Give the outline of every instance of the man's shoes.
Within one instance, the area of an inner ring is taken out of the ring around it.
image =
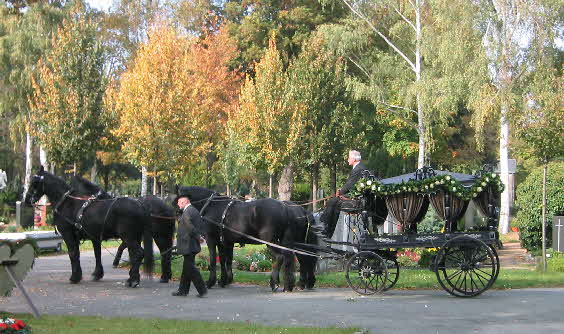
[[[176,291],[174,292],[172,292],[172,296],[185,297],[188,295],[188,292]]]
[[[202,291],[204,292],[198,293],[197,297],[202,298],[203,298],[207,295],[208,291],[207,288],[206,290]]]

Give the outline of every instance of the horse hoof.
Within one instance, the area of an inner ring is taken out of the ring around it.
[[[112,264],[113,268],[118,268],[119,267],[119,263],[115,264],[117,263],[114,263]]]
[[[277,292],[279,290],[280,286],[277,284],[273,285],[271,285],[271,288],[272,292]]]
[[[140,281],[138,280],[133,280],[129,282],[128,281],[128,286],[132,288],[136,288],[140,285]]]
[[[169,281],[169,279],[165,278],[161,278],[159,282],[162,283],[168,283]]]
[[[81,281],[79,280],[74,280],[70,279],[69,282],[72,284],[77,284]]]
[[[103,274],[102,276],[92,275],[92,281],[98,281],[102,279],[103,278]]]

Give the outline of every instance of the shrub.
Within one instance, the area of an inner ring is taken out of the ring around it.
[[[294,186],[291,196],[291,201],[305,202],[309,201],[311,193],[310,184],[308,183],[295,183]]]
[[[564,253],[552,252],[551,257],[547,259],[547,263],[548,271],[557,272],[564,272]]]
[[[516,187],[516,204],[517,213],[513,225],[520,228],[520,238],[523,247],[530,251],[539,250],[542,246],[542,187],[543,169],[542,166],[533,170],[529,176],[520,184]],[[561,162],[549,163],[547,178],[547,192],[546,225],[547,247],[551,245],[552,219],[553,216],[562,215],[564,212],[564,163]]]
[[[209,266],[208,256],[203,254],[198,254],[196,257],[195,265],[201,270],[208,270]]]
[[[429,268],[433,261],[437,253],[437,250],[433,248],[434,249],[424,249],[421,251],[420,258],[418,262],[418,265],[423,268]]]
[[[420,233],[436,233],[441,231],[444,226],[444,222],[437,216],[434,209],[430,206],[424,218],[421,222],[417,224],[417,231]]]

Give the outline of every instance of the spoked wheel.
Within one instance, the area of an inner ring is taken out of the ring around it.
[[[482,293],[491,287],[495,281],[499,272],[499,260],[496,253],[490,247],[480,240],[475,239],[467,236],[460,236],[449,241],[441,248],[436,257],[435,264],[437,279],[444,290],[457,297],[473,297]]]
[[[388,271],[386,261],[379,255],[371,251],[361,251],[350,258],[346,266],[346,279],[350,288],[354,291],[362,295],[371,295],[382,291],[386,286],[388,278]]]
[[[384,289],[381,291],[387,291],[393,288],[397,282],[399,278],[399,274],[400,270],[399,265],[396,259],[394,257],[393,259],[385,258],[384,261],[385,261],[388,273]]]

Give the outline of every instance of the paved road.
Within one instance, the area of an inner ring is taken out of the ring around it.
[[[106,275],[101,282],[84,281],[77,285],[67,284],[70,271],[68,256],[41,257],[24,282],[41,313],[52,314],[152,317],[220,321],[244,321],[262,324],[290,326],[313,326],[360,327],[374,334],[385,333],[509,333],[513,334],[548,333],[562,333],[564,329],[564,289],[491,290],[479,297],[471,299],[453,298],[443,291],[420,290],[416,291],[392,291],[380,296],[360,297],[347,289],[318,289],[314,291],[272,294],[266,287],[235,285],[225,289],[212,289],[207,298],[201,299],[191,296],[184,298],[173,297],[169,294],[176,289],[178,283],[162,284],[157,281],[144,281],[138,289],[125,288],[123,283],[127,277],[127,270],[111,268],[111,257],[105,252]],[[11,312],[28,312],[28,308],[19,292],[15,291],[12,297],[0,299],[0,310]],[[93,270],[94,265],[92,252],[85,252],[81,255],[85,277]]]

